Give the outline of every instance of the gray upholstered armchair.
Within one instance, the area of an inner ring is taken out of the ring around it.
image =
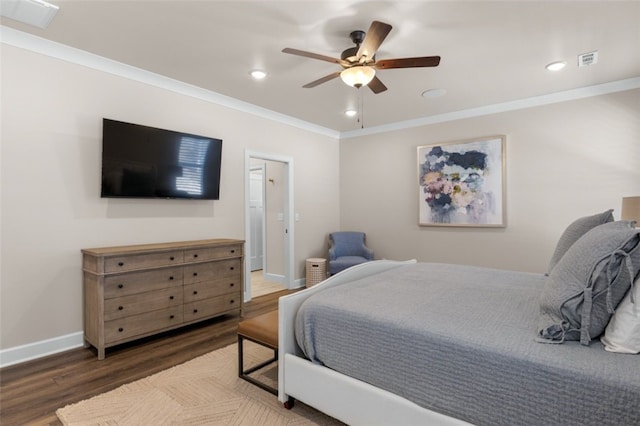
[[[329,235],[329,274],[332,275],[352,266],[369,261],[374,259],[373,251],[365,245],[365,241],[366,237],[364,233],[360,232],[334,232]]]

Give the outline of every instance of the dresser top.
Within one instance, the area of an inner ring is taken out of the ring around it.
[[[210,247],[233,245],[239,244],[243,244],[245,240],[227,239],[210,239],[206,240],[201,240],[178,242],[157,243],[107,247],[81,249],[82,253],[95,256],[107,256],[129,254],[133,254],[152,251],[157,251],[183,249]]]

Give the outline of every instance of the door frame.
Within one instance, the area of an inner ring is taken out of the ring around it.
[[[245,253],[251,253],[250,222],[250,181],[251,159],[266,160],[283,163],[284,167],[284,204],[283,209],[284,237],[284,285],[286,289],[294,289],[294,196],[294,165],[292,157],[260,152],[245,150],[245,170],[244,174],[245,180]],[[251,265],[245,258],[244,277],[244,302],[251,300]]]

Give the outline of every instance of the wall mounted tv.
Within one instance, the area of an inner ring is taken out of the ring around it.
[[[101,197],[162,198],[219,200],[222,140],[214,138],[178,132],[123,122],[104,118],[103,124],[102,171]]]

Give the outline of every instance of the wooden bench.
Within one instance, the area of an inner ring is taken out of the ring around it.
[[[278,394],[278,390],[248,375],[278,360],[278,309],[240,322],[238,326],[238,363],[239,377],[255,385],[276,395]],[[244,359],[243,344],[244,338],[273,350],[274,354],[272,358],[245,370],[244,367]]]

